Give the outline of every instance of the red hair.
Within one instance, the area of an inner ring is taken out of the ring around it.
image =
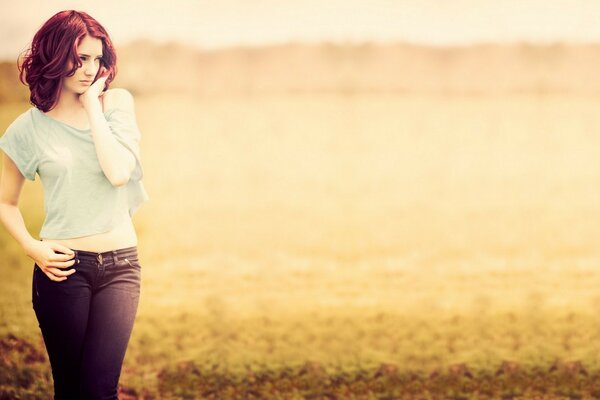
[[[100,63],[99,75],[103,69],[109,73],[106,82],[106,89],[115,77],[117,72],[116,64],[117,58],[113,45],[106,31],[99,22],[84,12],[72,10],[65,10],[54,15],[38,30],[33,39],[30,48],[26,51],[21,64],[17,63],[20,73],[19,77],[22,83],[28,85],[30,90],[30,103],[45,112],[54,108],[61,92],[63,78],[72,76],[82,64],[77,52],[77,46],[87,34],[102,41],[103,54]],[[72,68],[68,70],[69,62]]]

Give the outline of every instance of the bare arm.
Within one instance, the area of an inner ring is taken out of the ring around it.
[[[2,175],[0,181],[0,220],[4,225],[12,237],[25,249],[32,243],[36,241],[29,233],[26,228],[22,215],[18,207],[18,203],[25,179],[11,159],[4,154],[3,161]]]
[[[72,266],[75,262],[73,258],[74,254],[69,248],[56,243],[39,241],[33,238],[27,230],[21,213],[18,204],[25,179],[9,156],[3,155],[3,165],[0,180],[0,220],[10,234],[21,246],[29,257],[33,259],[36,263],[51,280],[58,281],[64,280],[76,270],[64,271],[58,268],[66,268]],[[57,250],[65,254],[58,254],[53,251]]]
[[[102,170],[113,186],[121,186],[127,183],[135,166],[135,159],[132,153],[122,146],[113,135],[102,111],[102,107],[99,98],[94,96],[88,96],[84,104],[90,123],[97,156]],[[133,111],[133,100],[130,95],[126,97],[123,92],[117,92],[119,99],[117,99],[123,106],[128,107]]]

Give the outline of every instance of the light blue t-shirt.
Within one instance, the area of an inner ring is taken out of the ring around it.
[[[11,158],[25,178],[34,181],[36,172],[40,177],[44,191],[44,205],[46,217],[40,232],[40,239],[66,239],[106,232],[133,215],[140,205],[150,199],[141,181],[143,174],[140,155],[140,134],[134,114],[124,109],[114,108],[105,111],[104,115],[116,140],[135,155],[136,165],[127,184],[119,187],[113,186],[103,172],[97,157],[91,129],[83,130],[71,126],[48,116],[34,106],[15,118],[0,139],[0,148]]]

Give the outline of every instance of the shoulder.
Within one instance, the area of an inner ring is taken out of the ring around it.
[[[34,118],[36,110],[32,108],[20,114],[5,128],[4,132],[0,137],[0,147],[14,162],[18,163],[22,172],[28,179],[33,180],[33,174],[25,170],[27,163],[27,168],[32,165],[31,162],[35,157],[39,149],[36,138],[36,130],[35,126],[38,121],[34,121]]]
[[[104,98],[104,109],[109,110],[115,108],[128,110],[134,112],[134,99],[131,93],[127,89],[121,88],[114,88],[107,90],[103,96]]]
[[[24,138],[26,136],[30,136],[33,131],[34,119],[34,114],[37,110],[33,107],[18,115],[9,125],[6,129],[5,132],[6,135],[19,135],[20,138]]]

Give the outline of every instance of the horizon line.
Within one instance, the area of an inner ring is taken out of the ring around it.
[[[592,46],[600,46],[600,39],[592,40],[559,39],[553,40],[540,40],[524,39],[499,41],[485,40],[478,40],[469,42],[443,43],[396,39],[323,39],[317,40],[297,39],[259,43],[247,43],[227,44],[215,46],[207,46],[175,39],[159,40],[152,38],[136,38],[117,44],[113,42],[116,49],[144,43],[160,47],[174,45],[200,52],[214,52],[249,49],[262,49],[289,46],[316,46],[327,45],[357,47],[366,45],[381,46],[387,46],[402,45],[410,47],[416,47],[436,49],[465,49],[479,47],[504,47],[529,46],[543,48],[561,46],[567,47]],[[29,48],[30,44],[16,54],[14,60],[0,55],[0,62],[14,61]]]

